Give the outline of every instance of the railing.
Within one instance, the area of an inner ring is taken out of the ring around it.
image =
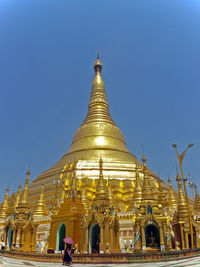
[[[128,263],[145,262],[162,261],[177,260],[179,259],[200,256],[200,248],[196,249],[184,250],[174,251],[160,252],[142,253],[136,252],[138,253],[116,253],[94,254],[73,254],[73,262],[76,263]],[[14,258],[18,259],[29,260],[44,262],[62,262],[63,254],[44,254],[27,252],[17,251],[0,250],[0,255]]]

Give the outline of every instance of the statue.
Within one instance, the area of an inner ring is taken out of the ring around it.
[[[132,240],[131,239],[129,246],[129,252],[132,253],[133,253],[134,249],[134,244]]]
[[[176,250],[180,250],[180,243],[177,241],[175,241],[175,248]]]
[[[158,247],[158,244],[156,242],[156,238],[153,232],[151,231],[149,238],[149,242],[148,246],[151,247]]]
[[[126,242],[126,252],[129,253],[130,251],[130,241],[128,239]]]
[[[109,253],[109,243],[106,243],[106,253]]]
[[[80,254],[79,250],[78,249],[78,244],[75,244],[75,247],[74,254]]]
[[[124,244],[124,250],[126,254],[128,251],[127,252],[128,246],[126,242]]]
[[[167,242],[171,241],[170,240],[170,236],[167,230],[166,234]]]
[[[140,235],[138,231],[136,232],[135,233],[135,238],[134,243],[137,243],[140,238]]]

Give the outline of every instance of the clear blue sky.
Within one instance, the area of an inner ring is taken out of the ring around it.
[[[184,174],[192,173],[193,181],[200,186],[199,176],[200,172],[200,30],[200,1],[190,0],[104,0],[98,1],[90,0],[0,0],[0,160],[0,192],[3,199],[7,185],[10,184],[11,193],[18,188],[19,183],[24,184],[27,168],[31,165],[31,180],[35,179],[41,172],[47,169],[60,159],[69,149],[75,132],[86,116],[92,80],[94,75],[93,64],[96,58],[96,50],[100,49],[100,55],[103,66],[103,74],[112,118],[122,131],[130,151],[140,160],[142,152],[141,144],[144,144],[148,167],[157,173],[159,168],[160,176],[166,181],[169,174],[175,187],[175,162],[176,156],[171,144],[175,142],[181,152],[191,142],[195,143],[184,159]]]

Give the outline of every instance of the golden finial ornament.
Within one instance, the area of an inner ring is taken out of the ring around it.
[[[102,68],[102,64],[99,58],[99,50],[97,50],[97,59],[94,65],[94,68],[95,72],[100,71],[101,73]]]
[[[26,175],[27,173],[26,182],[25,180],[25,185],[22,196],[21,203],[21,204],[25,205],[28,204],[28,188],[30,173],[30,169],[28,169]]]
[[[146,158],[144,154],[144,152],[142,156],[143,168],[147,169],[146,168]]]

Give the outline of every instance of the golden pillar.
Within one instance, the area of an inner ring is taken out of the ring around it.
[[[31,236],[31,251],[35,252],[35,240],[36,234],[36,230],[32,229]]]
[[[200,235],[200,231],[196,229],[196,247],[199,248],[200,246],[200,237],[199,239]]]
[[[163,238],[164,240],[163,241],[166,249],[169,248],[169,242],[167,240],[166,234],[167,230],[166,225],[164,222],[162,229],[163,229]]]
[[[5,238],[4,242],[5,242],[7,248],[7,235],[8,229],[6,227],[5,231],[5,235],[4,233]]]
[[[100,224],[100,252],[103,252],[104,250],[104,244],[105,246],[104,242],[105,244],[104,239],[104,225],[102,224]]]
[[[14,248],[16,243],[16,229],[13,230],[13,235],[12,248]]]
[[[85,228],[82,227],[82,242],[81,249],[81,253],[84,253],[86,245],[86,239],[85,232]]]
[[[189,231],[186,229],[184,229],[185,235],[185,248],[188,249],[189,249],[189,245],[188,234]]]
[[[21,243],[21,228],[19,228],[21,227],[17,228],[16,233],[16,245],[19,250]]]
[[[23,230],[21,230],[21,240],[20,247],[22,247],[24,243],[25,234]]]
[[[162,248],[164,245],[164,239],[163,232],[163,228],[164,227],[160,226],[160,241]]]
[[[113,229],[114,233],[114,242],[115,252],[119,252],[120,251],[119,242],[119,230],[117,229]]]
[[[105,228],[105,239],[104,243],[107,244],[105,243],[109,243],[110,246],[109,230],[109,226],[108,222],[106,222],[105,226],[104,230]]]
[[[85,231],[85,245],[84,252],[88,252],[87,253],[89,252],[88,247],[89,249],[89,235],[88,226],[86,226]]]
[[[110,243],[109,241],[110,245],[110,252],[112,253],[114,250],[115,245],[114,242],[114,231],[113,227],[111,227],[109,228],[110,232]]]
[[[183,230],[183,226],[184,225],[180,224],[181,232],[181,239],[182,245],[182,249],[185,249],[185,240]]]
[[[144,229],[144,225],[142,223],[141,227],[142,237],[142,247],[146,246],[145,233]]]

